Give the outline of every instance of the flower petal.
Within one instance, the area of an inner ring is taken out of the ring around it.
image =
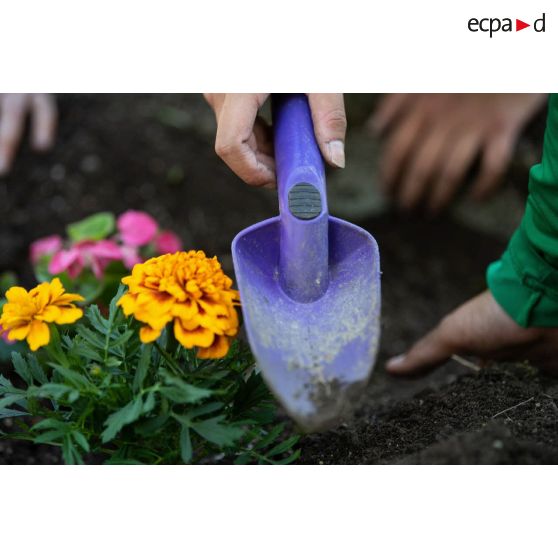
[[[18,304],[25,303],[29,302],[30,298],[29,294],[27,290],[23,288],[18,286],[14,286],[9,289],[8,290],[5,295],[8,302],[11,303]]]
[[[131,210],[124,213],[118,218],[117,225],[122,239],[125,245],[134,246],[144,246],[153,240],[158,230],[158,226],[154,219],[145,212]]]
[[[202,347],[209,347],[213,343],[215,335],[210,330],[202,328],[198,328],[191,330],[184,328],[180,320],[175,318],[174,325],[174,333],[175,337],[180,344],[189,349],[195,346]]]
[[[30,329],[30,322],[26,323],[8,330],[8,339],[12,341],[25,339],[29,333]]]
[[[216,336],[214,342],[210,347],[206,348],[202,348],[198,349],[197,353],[197,357],[201,359],[212,359],[221,358],[225,357],[229,350],[230,346],[230,339],[225,336]]]
[[[158,339],[161,334],[161,330],[157,330],[152,328],[148,326],[145,326],[140,329],[140,339],[142,343],[150,343]]]
[[[58,235],[53,235],[47,237],[41,238],[33,242],[30,247],[30,259],[33,264],[37,264],[43,257],[49,256],[59,251],[62,247],[62,238]]]
[[[53,321],[57,324],[69,324],[73,323],[82,318],[83,314],[83,310],[79,308],[75,307],[60,307],[60,313],[58,317]]]
[[[53,322],[58,319],[61,313],[61,309],[57,306],[53,305],[47,305],[42,311],[35,316],[37,320],[48,322]]]
[[[48,325],[45,323],[34,319],[31,323],[29,333],[27,336],[27,341],[31,350],[35,351],[39,348],[48,344],[50,340],[50,333]]]
[[[180,251],[182,247],[181,239],[171,231],[162,231],[157,237],[155,241],[156,250],[160,254],[171,254]]]

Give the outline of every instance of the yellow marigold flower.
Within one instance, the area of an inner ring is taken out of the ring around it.
[[[216,257],[208,258],[203,251],[179,252],[152,258],[141,264],[135,264],[131,276],[124,277],[122,281],[130,289],[118,302],[126,316],[133,315],[136,319],[145,324],[140,331],[140,339],[144,344],[157,340],[165,326],[172,322],[176,339],[186,348],[198,347],[197,355],[201,358],[221,358],[227,354],[232,339],[238,332],[238,317],[235,307],[239,300],[238,292],[231,288],[232,280],[224,274]]]
[[[50,342],[50,331],[47,323],[68,324],[75,322],[82,317],[83,311],[75,306],[74,302],[84,301],[81,295],[66,293],[62,284],[58,278],[54,278],[50,283],[44,282],[29,291],[19,286],[12,287],[6,293],[7,303],[3,306],[0,326],[8,333],[8,340],[22,340],[26,339],[31,350],[34,351]]]

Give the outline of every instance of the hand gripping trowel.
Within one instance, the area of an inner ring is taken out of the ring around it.
[[[328,215],[324,165],[315,137],[307,97],[299,94],[273,96],[273,122],[280,216],[256,224],[240,232],[232,242],[232,253],[248,340],[267,384],[292,418],[306,431],[316,431],[333,425],[352,405],[366,384],[374,364],[379,342],[380,292],[380,268],[377,242],[368,232],[352,224]]]

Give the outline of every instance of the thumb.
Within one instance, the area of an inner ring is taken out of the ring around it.
[[[455,351],[453,347],[447,342],[447,338],[444,321],[415,344],[408,352],[390,359],[386,364],[386,368],[390,373],[403,375],[427,371],[432,369],[448,360]]]
[[[340,168],[345,168],[345,137],[347,125],[343,96],[342,94],[308,94],[308,98],[311,111],[316,138],[324,159],[331,165]]]

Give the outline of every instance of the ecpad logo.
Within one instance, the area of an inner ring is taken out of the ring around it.
[[[532,25],[519,19],[515,19],[515,30],[512,22],[512,18],[484,18],[480,19],[476,18],[471,18],[468,22],[468,29],[472,32],[488,32],[491,39],[494,33],[501,32],[507,32],[520,31],[529,27]],[[545,32],[546,15],[544,12],[540,18],[535,20],[532,27],[535,32]]]

